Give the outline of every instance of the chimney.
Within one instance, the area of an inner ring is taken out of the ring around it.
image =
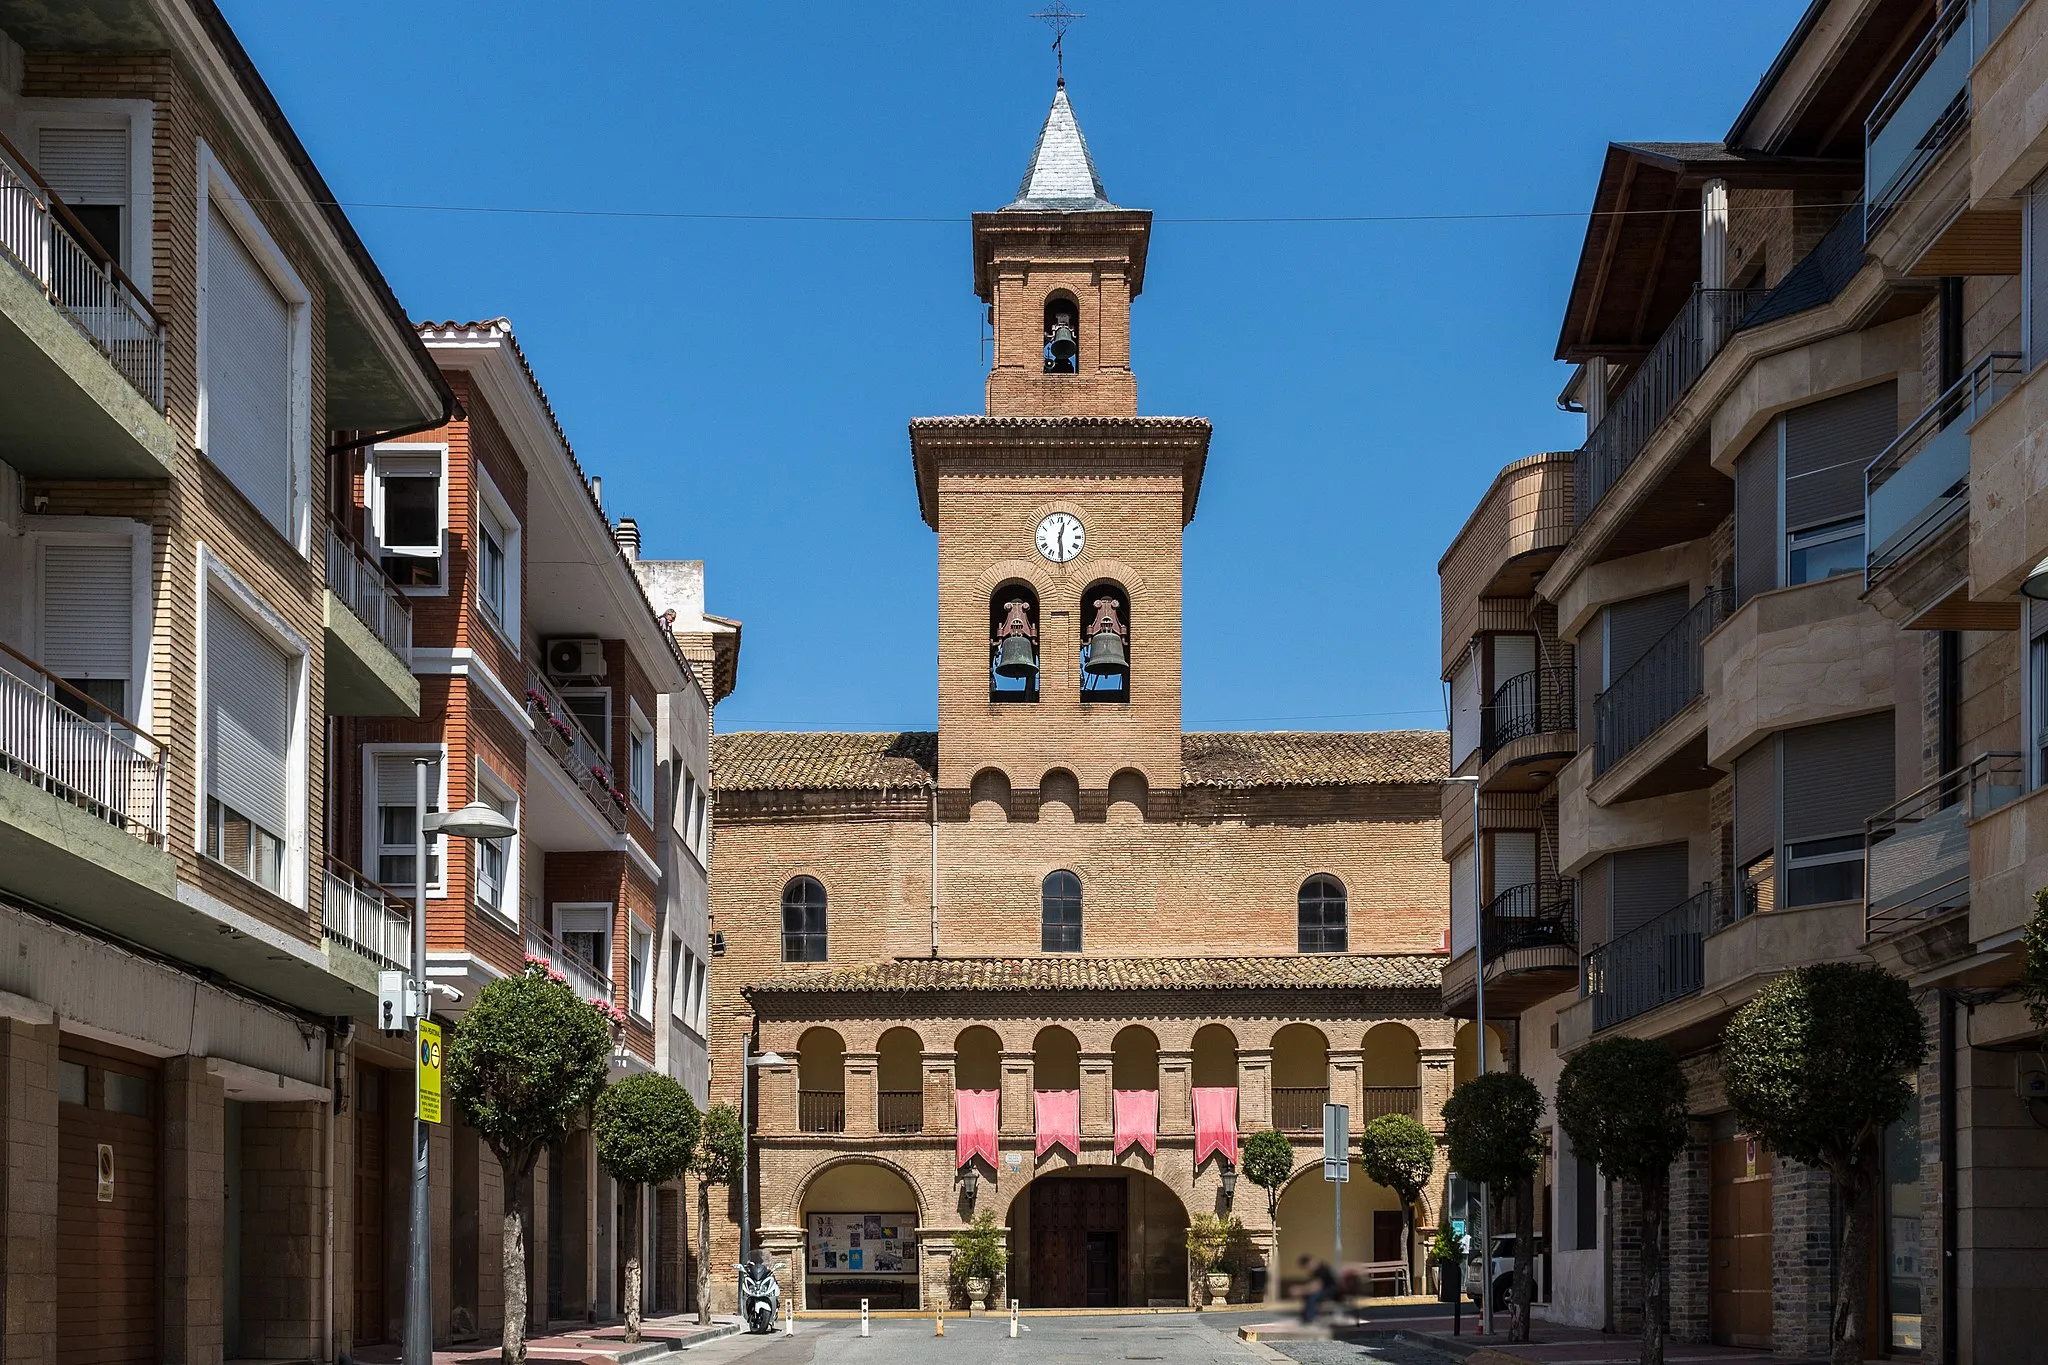
[[[613,530],[613,536],[620,550],[629,562],[638,562],[641,542],[637,521],[629,516],[619,520]]]
[[[602,485],[601,476],[592,476],[589,480],[589,488],[592,499],[601,509],[602,506]]]

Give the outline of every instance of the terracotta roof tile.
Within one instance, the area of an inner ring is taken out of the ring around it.
[[[991,991],[1112,991],[1252,989],[1342,989],[1435,990],[1440,987],[1443,957],[1431,954],[1338,954],[1190,957],[1099,957],[1058,954],[1032,957],[910,958],[761,981],[744,988],[746,996],[828,993],[918,993],[960,990]]]
[[[736,732],[714,736],[711,743],[712,782],[717,790],[869,790],[929,787],[936,773],[937,737],[936,732],[811,733],[805,732]]]

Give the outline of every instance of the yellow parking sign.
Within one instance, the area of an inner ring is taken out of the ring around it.
[[[423,1019],[418,1026],[417,1084],[417,1117],[423,1121],[439,1124],[442,1120],[442,1028],[437,1024]]]

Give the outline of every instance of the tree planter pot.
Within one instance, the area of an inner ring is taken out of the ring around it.
[[[988,1299],[991,1291],[990,1280],[974,1277],[967,1277],[964,1281],[964,1286],[970,1302],[970,1311],[986,1312]]]
[[[1231,1275],[1226,1272],[1213,1272],[1205,1275],[1205,1284],[1209,1297],[1209,1306],[1214,1307],[1226,1306],[1228,1299],[1228,1294],[1231,1282]]]

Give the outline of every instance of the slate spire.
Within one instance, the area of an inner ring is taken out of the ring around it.
[[[1062,77],[1021,182],[1017,198],[1004,211],[1073,212],[1112,210],[1118,207],[1110,202],[1078,125]]]

